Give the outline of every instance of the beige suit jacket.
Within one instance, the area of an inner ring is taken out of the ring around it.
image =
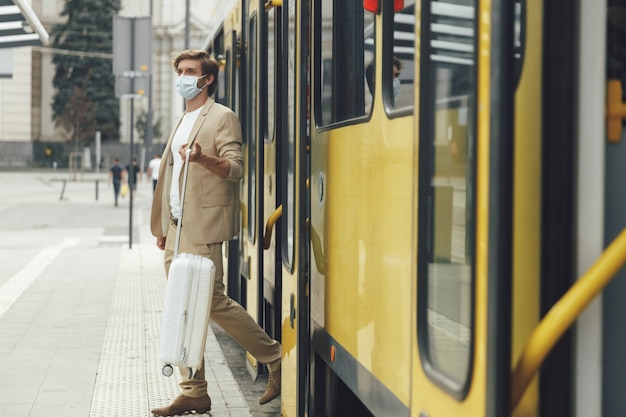
[[[184,204],[182,226],[190,243],[198,245],[222,242],[232,239],[239,232],[239,181],[243,174],[243,159],[241,149],[242,138],[240,124],[236,114],[226,107],[209,98],[203,107],[193,127],[187,142],[190,146],[195,141],[202,147],[202,153],[229,160],[231,165],[230,173],[227,178],[222,178],[198,163],[190,163]],[[158,180],[153,199],[151,218],[151,233],[156,237],[166,237],[171,220],[171,212],[169,198],[172,178],[173,160],[171,146],[175,131],[182,120],[182,115],[176,127],[170,136],[162,157]],[[182,190],[182,177],[183,167],[181,178],[177,178]]]

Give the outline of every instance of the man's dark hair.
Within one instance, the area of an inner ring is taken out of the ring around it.
[[[402,61],[398,58],[394,56],[393,59],[393,65],[399,69],[399,70],[403,69],[403,65]]]
[[[373,60],[369,63],[368,63],[365,69],[365,75],[368,87],[371,95],[374,96],[374,80],[375,64],[375,60]],[[400,70],[403,68],[403,64],[401,60],[395,56],[391,59],[393,60],[393,65]]]
[[[371,95],[373,96],[374,92],[374,81],[375,61],[373,60],[366,66],[365,70],[365,74],[368,87]]]

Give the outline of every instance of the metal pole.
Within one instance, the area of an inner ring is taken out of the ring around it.
[[[146,142],[145,144],[148,157],[150,157],[154,152],[152,151],[153,127],[153,114],[152,91],[152,75],[148,73],[148,111],[146,119]],[[143,163],[142,165],[142,171],[143,169]]]
[[[189,25],[190,19],[190,0],[186,0],[185,24],[185,49],[189,49],[190,39],[190,29]]]
[[[64,193],[67,181],[68,180],[63,180],[63,185],[60,197],[60,200],[63,200]]]
[[[185,19],[185,33],[184,48],[185,50],[189,49],[190,39],[190,0],[186,0]],[[186,109],[186,102],[183,98],[182,102],[183,104],[183,111],[187,110]]]
[[[130,193],[129,208],[129,248],[133,249],[132,248],[132,240],[133,218],[133,189],[137,179],[135,177],[133,164],[134,154],[134,110],[134,93],[130,99],[130,103],[131,107],[130,112],[131,125],[130,136],[130,149],[129,180]],[[135,83],[131,81],[131,84]],[[130,182],[132,177],[132,183]]]
[[[154,153],[152,149],[153,134],[153,115],[152,84],[152,62],[150,62],[150,66],[148,76],[148,112],[146,120],[147,125],[146,128],[146,141],[145,145],[148,153],[146,154],[150,157]],[[153,15],[153,0],[150,0],[150,14],[151,20]],[[151,21],[150,29],[151,33],[151,39],[152,37],[152,19]],[[141,167],[142,171],[144,167],[142,163]]]
[[[95,159],[96,161],[95,172],[98,173],[100,172],[101,152],[101,132],[96,130],[95,135],[95,154],[96,152]]]
[[[134,99],[135,89],[134,82],[135,60],[135,18],[131,18],[131,60],[131,87],[130,110],[130,157],[128,179],[130,191],[129,208],[129,249],[132,249],[132,239],[133,217],[133,184],[130,182],[131,178],[131,172],[133,169],[132,161],[134,157]]]

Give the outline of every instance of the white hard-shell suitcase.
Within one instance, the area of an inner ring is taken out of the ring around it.
[[[162,315],[159,356],[161,361],[165,363],[163,374],[169,377],[173,372],[172,366],[185,367],[190,369],[192,375],[202,362],[207,334],[214,283],[215,269],[213,262],[209,259],[201,256],[182,253],[173,260],[169,272],[164,308]]]
[[[185,253],[178,254],[178,250],[182,220],[182,213],[178,223],[173,260],[170,266],[161,325],[161,331],[159,347],[159,358],[164,364],[162,371],[165,376],[170,376],[173,372],[173,366],[188,368],[191,377],[202,363],[207,335],[213,291],[215,274],[215,267],[213,261],[202,256]],[[181,209],[183,204],[188,170],[190,150],[187,150],[187,157],[183,180],[183,185],[181,199]]]

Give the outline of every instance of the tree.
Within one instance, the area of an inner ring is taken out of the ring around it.
[[[77,94],[83,94],[91,106],[91,111],[84,113],[84,117],[92,117],[95,128],[101,131],[103,141],[119,139],[119,105],[115,93],[115,78],[112,72],[112,61],[109,57],[90,54],[81,56],[80,52],[112,54],[112,34],[113,18],[120,9],[120,0],[67,0],[61,16],[68,16],[65,23],[54,26],[51,32],[52,48],[71,52],[54,54],[53,61],[56,67],[53,84],[56,89],[52,104],[53,118],[57,126],[68,126],[67,120],[63,121],[66,115],[76,111],[67,107],[72,106],[72,97]],[[84,141],[90,139],[82,136],[78,139]],[[83,126],[90,125],[83,120]]]
[[[146,143],[146,139],[148,134],[147,132],[148,122],[147,124],[148,115],[146,111],[142,110],[137,117],[135,124],[135,127],[139,134],[143,142]],[[152,138],[160,138],[162,134],[161,129],[161,118],[157,118],[157,120],[153,123],[153,127]]]
[[[71,96],[63,111],[55,121],[55,126],[61,128],[64,137],[68,143],[73,143],[76,151],[80,144],[87,145],[93,137],[96,129],[95,108],[92,103],[88,98],[84,90],[76,86]]]

